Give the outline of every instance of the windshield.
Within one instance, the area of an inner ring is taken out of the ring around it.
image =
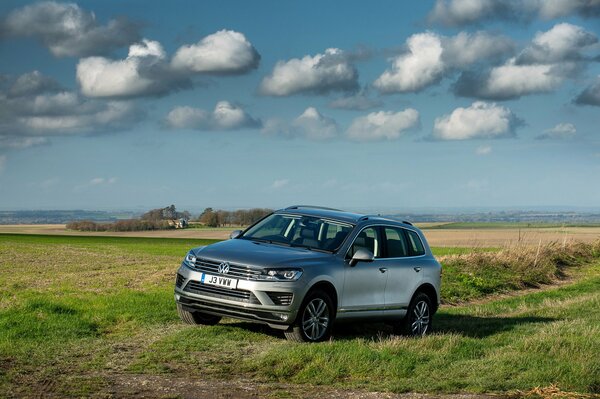
[[[349,224],[316,217],[296,215],[276,214],[272,214],[247,230],[240,238],[266,242],[280,245],[304,247],[311,249],[330,252],[336,251],[341,245],[353,226]]]

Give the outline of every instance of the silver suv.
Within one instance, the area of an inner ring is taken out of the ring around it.
[[[263,323],[284,331],[287,338],[296,341],[318,342],[329,339],[334,321],[385,321],[392,324],[396,333],[420,336],[431,330],[432,318],[440,302],[441,267],[434,257],[421,231],[409,223],[381,217],[357,214],[326,208],[302,206],[294,206],[272,213],[243,231],[234,231],[228,240],[189,250],[176,275],[175,298],[179,315],[185,323],[215,325],[223,316]]]

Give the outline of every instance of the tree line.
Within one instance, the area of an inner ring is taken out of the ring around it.
[[[206,208],[198,218],[197,221],[204,225],[211,227],[240,226],[246,226],[251,224],[269,214],[273,212],[273,210],[265,208],[254,208],[246,210],[227,211],[225,210],[213,210],[213,208]]]

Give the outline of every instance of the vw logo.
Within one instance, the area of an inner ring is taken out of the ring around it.
[[[222,274],[226,274],[229,273],[230,266],[228,262],[223,262],[219,264],[218,268],[218,272]]]

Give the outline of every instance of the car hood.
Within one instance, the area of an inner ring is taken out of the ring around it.
[[[295,247],[289,247],[273,244],[242,239],[231,239],[195,249],[194,252],[198,258],[214,261],[226,261],[235,264],[257,267],[283,267],[290,266],[297,267],[304,266],[310,263],[318,262],[332,258],[333,254],[312,251],[305,248]]]

